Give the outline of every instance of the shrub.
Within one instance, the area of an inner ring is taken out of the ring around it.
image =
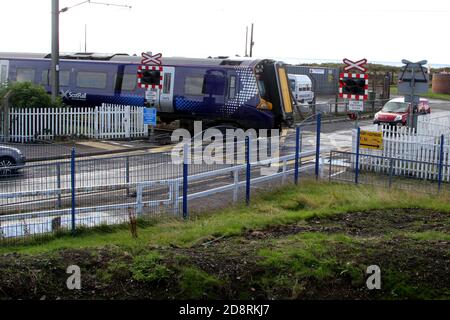
[[[0,88],[0,99],[3,99],[8,91],[11,93],[9,100],[11,106],[18,108],[37,108],[60,107],[63,105],[62,100],[59,96],[53,104],[50,96],[42,86],[36,85],[30,82],[17,82],[6,85]]]

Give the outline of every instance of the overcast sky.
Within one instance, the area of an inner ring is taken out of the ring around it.
[[[310,59],[341,60],[346,57],[352,60],[367,58],[369,62],[380,61],[398,62],[402,59],[417,60],[427,59],[431,64],[450,64],[450,42],[448,38],[450,15],[450,1],[434,0],[310,0],[306,1],[292,0],[131,0],[97,0],[101,2],[129,5],[131,9],[86,3],[60,14],[60,52],[84,51],[84,29],[87,24],[87,51],[110,53],[121,52],[138,55],[143,51],[161,52],[166,56],[204,57],[222,55],[245,55],[245,28],[254,21],[255,27],[254,57],[277,57],[286,60],[306,60]],[[0,5],[0,51],[49,53],[51,49],[51,0],[1,0]],[[83,0],[60,0],[60,8],[73,6]]]

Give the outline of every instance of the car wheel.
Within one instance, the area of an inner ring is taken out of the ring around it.
[[[14,159],[7,157],[2,157],[4,158],[0,158],[0,175],[3,176],[7,176],[11,175],[16,172],[16,171],[17,170],[12,168],[16,166],[16,163]]]

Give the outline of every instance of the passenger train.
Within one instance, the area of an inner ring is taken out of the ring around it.
[[[162,58],[162,68],[141,68],[141,57],[120,54],[106,55],[91,53],[60,54],[60,91],[65,103],[72,106],[92,107],[107,103],[156,108],[161,121],[168,123],[177,120],[188,125],[196,120],[202,120],[205,126],[228,125],[242,128],[269,129],[293,125],[293,98],[285,66],[282,62],[272,60],[220,59]],[[44,86],[47,91],[51,92],[51,55],[15,53],[0,53],[0,82],[28,81]]]

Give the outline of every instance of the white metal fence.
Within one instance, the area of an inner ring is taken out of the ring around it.
[[[447,138],[450,138],[450,112],[441,112],[436,114],[430,114],[418,117],[417,126],[417,133],[426,135],[437,136],[443,135]]]
[[[9,140],[12,142],[28,142],[38,140],[51,140],[57,137],[82,137],[100,139],[113,139],[139,137],[146,136],[148,131],[147,125],[144,125],[143,118],[143,107],[104,104],[100,107],[90,108],[75,108],[71,107],[57,108],[12,108],[10,111],[10,133]]]
[[[387,173],[392,170],[395,175],[405,175],[428,180],[434,180],[438,179],[441,150],[441,131],[433,125],[433,122],[429,122],[428,128],[423,122],[423,132],[431,133],[427,135],[419,133],[408,127],[402,127],[382,126],[378,127],[378,131],[381,131],[383,136],[383,146],[382,150],[360,149],[360,154],[378,156],[383,158],[371,157],[361,157],[359,162],[360,169],[378,172]],[[450,182],[450,171],[446,165],[450,165],[450,140],[444,136],[444,144],[442,148],[443,157],[442,162],[444,169],[442,173],[442,181]],[[356,152],[356,130],[353,131],[353,152]],[[391,163],[382,159],[391,158],[397,159]],[[447,135],[450,133],[448,130]]]

